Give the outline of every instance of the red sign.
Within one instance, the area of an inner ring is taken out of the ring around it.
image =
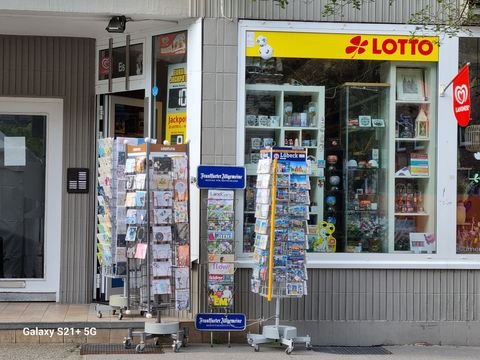
[[[454,113],[458,123],[462,127],[466,127],[470,120],[470,93],[469,72],[469,68],[468,64],[462,68],[453,80],[453,107]]]

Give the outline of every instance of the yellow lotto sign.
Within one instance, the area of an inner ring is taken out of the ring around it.
[[[381,35],[309,33],[254,31],[249,31],[246,35],[246,56],[253,57],[260,57],[267,59],[272,57],[289,58],[309,58],[332,59],[361,60],[415,61],[438,62],[438,37],[424,37]]]

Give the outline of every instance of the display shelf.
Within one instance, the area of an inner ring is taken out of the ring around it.
[[[387,194],[387,170],[389,161],[388,130],[390,125],[388,119],[388,96],[390,84],[386,83],[347,83],[342,87],[341,128],[341,138],[345,148],[345,156],[343,160],[344,194],[343,204],[344,214],[344,230],[343,243],[340,247],[344,252],[355,247],[355,252],[383,252],[387,250],[387,219],[388,213],[387,204],[384,200]]]
[[[435,189],[433,177],[435,173],[435,146],[436,104],[433,94],[436,90],[437,75],[435,68],[432,64],[422,64],[390,63],[384,68],[385,80],[391,82],[395,89],[390,95],[390,99],[394,105],[391,109],[391,117],[395,121],[390,130],[390,135],[394,140],[389,148],[393,160],[390,165],[390,171],[393,175],[388,185],[393,189],[389,207],[394,216],[390,221],[391,232],[389,237],[390,241],[389,247],[396,251],[408,251],[416,253],[428,252],[436,252],[436,244],[430,240],[434,238],[435,218],[434,209]],[[422,241],[422,237],[430,239],[426,243]],[[402,208],[411,211],[398,211]]]
[[[247,178],[252,178],[255,182],[257,164],[260,158],[260,150],[266,148],[274,146],[285,146],[304,149],[309,157],[311,176],[315,178],[323,177],[323,170],[317,166],[319,160],[324,160],[324,86],[299,86],[287,84],[281,85],[259,84],[248,84],[246,88],[245,131],[245,140],[244,155]],[[317,185],[317,181],[311,191],[311,203],[323,204],[323,188]],[[312,215],[312,221],[316,222],[323,218],[323,206],[318,206],[319,212]],[[246,194],[244,206],[245,218],[248,214],[250,210],[247,203],[252,203],[252,197]]]

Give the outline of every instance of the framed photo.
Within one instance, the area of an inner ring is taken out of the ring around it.
[[[372,119],[372,126],[375,127],[385,127],[385,123],[384,119]]]
[[[417,68],[397,68],[397,100],[403,100],[407,101],[412,100],[425,100],[424,75],[424,70]]]
[[[371,116],[367,115],[360,115],[358,116],[359,126],[362,127],[371,127],[372,125],[372,121]]]

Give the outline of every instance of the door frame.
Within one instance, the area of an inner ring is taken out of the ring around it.
[[[62,206],[63,188],[62,184],[63,170],[63,99],[48,98],[0,97],[0,113],[5,114],[26,115],[42,115],[47,117],[47,123],[45,183],[45,210],[44,277],[40,279],[0,279],[0,293],[4,293],[5,300],[40,301],[59,301],[59,294],[61,259],[61,244],[62,222],[58,220],[62,218]]]

